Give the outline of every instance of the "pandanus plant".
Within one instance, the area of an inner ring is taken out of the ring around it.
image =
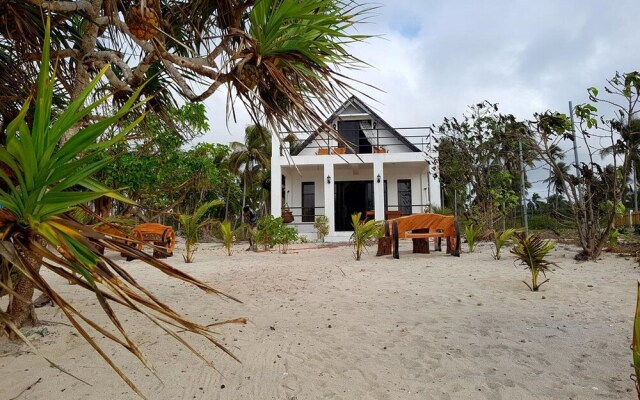
[[[69,213],[76,207],[102,196],[108,196],[127,203],[131,202],[113,190],[105,187],[90,177],[111,161],[103,155],[109,146],[124,139],[142,117],[123,127],[115,127],[130,111],[144,104],[138,101],[139,90],[114,114],[83,127],[67,141],[63,143],[63,136],[73,127],[81,126],[87,116],[108,100],[108,95],[85,106],[89,95],[108,70],[102,69],[84,91],[55,118],[51,113],[55,71],[50,74],[49,61],[50,20],[47,22],[35,102],[26,101],[19,115],[7,126],[6,146],[0,146],[0,161],[3,167],[0,171],[0,204],[3,208],[0,218],[0,255],[2,259],[0,289],[11,297],[7,311],[0,311],[0,335],[6,332],[31,345],[19,328],[28,322],[36,322],[31,301],[36,287],[51,299],[78,332],[137,394],[144,398],[142,393],[92,337],[90,333],[96,333],[127,349],[146,367],[152,370],[151,365],[127,331],[112,305],[129,308],[166,332],[211,367],[209,360],[180,336],[175,330],[184,330],[200,335],[225,352],[232,355],[215,337],[211,327],[219,324],[199,324],[182,315],[133,278],[128,271],[98,251],[99,246],[142,260],[159,272],[193,285],[205,291],[235,299],[137,249],[124,245],[118,238],[98,232],[72,218]],[[81,312],[64,298],[40,271],[41,267],[93,293],[114,329],[106,329],[89,314]],[[99,141],[109,128],[116,132],[110,140]],[[245,322],[242,318],[225,322]]]
[[[635,372],[635,383],[638,399],[640,400],[640,384],[638,380],[640,376],[640,282],[638,282],[637,293],[637,298],[636,311],[634,319],[633,335],[632,340],[631,347],[633,355],[633,361]]]
[[[351,237],[354,247],[355,260],[359,261],[363,252],[366,248],[368,246],[372,244],[383,235],[384,229],[382,225],[378,221],[370,220],[365,222],[361,221],[361,213],[359,212],[352,215],[352,224],[354,231]]]
[[[546,273],[553,266],[558,267],[556,263],[545,259],[549,252],[554,248],[555,244],[551,241],[541,239],[538,235],[534,234],[528,236],[521,232],[515,232],[516,244],[511,252],[520,262],[525,268],[530,270],[532,279],[531,285],[525,281],[522,281],[533,291],[538,291],[543,284],[550,280],[546,279],[539,284],[538,282],[540,272],[546,278]]]

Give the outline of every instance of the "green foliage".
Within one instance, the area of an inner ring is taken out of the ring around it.
[[[467,241],[469,248],[469,252],[474,253],[475,244],[482,229],[482,226],[478,224],[469,224],[464,227],[464,236]]]
[[[286,254],[288,250],[289,244],[297,241],[299,237],[297,229],[282,223],[281,225],[280,223],[276,232],[276,242],[279,248],[279,253]]]
[[[192,214],[200,203],[223,198],[232,212],[239,212],[241,202],[241,189],[237,186],[236,176],[226,160],[230,151],[227,145],[201,143],[189,149],[183,149],[185,142],[176,131],[157,117],[150,117],[143,126],[138,126],[134,133],[139,139],[113,147],[109,152],[114,159],[98,177],[107,184],[114,187],[125,187],[127,195],[143,206],[149,218],[153,218],[156,214],[168,209],[186,214]],[[175,115],[174,123],[193,126],[193,130],[207,125],[200,120],[206,116],[185,106],[173,111]],[[223,208],[215,211],[217,219],[224,219]],[[193,118],[193,120],[184,120],[180,118]]]
[[[612,230],[609,235],[608,243],[610,248],[614,248],[618,243],[618,241],[620,234],[617,230]]]
[[[208,211],[213,207],[223,204],[222,200],[214,200],[212,201],[201,204],[192,215],[180,214],[180,222],[182,226],[182,230],[185,236],[185,253],[183,257],[186,263],[192,263],[194,258],[193,257],[197,249],[197,244],[199,241],[199,231],[205,226],[213,222],[211,219],[202,220],[203,218]]]
[[[283,222],[282,218],[275,218],[271,215],[266,215],[258,220],[256,227],[251,234],[256,246],[259,245],[265,250],[277,245],[280,253],[287,254],[289,244],[298,240],[298,231],[294,228],[289,226]]]
[[[501,114],[496,104],[485,101],[471,107],[468,113],[461,118],[445,118],[442,124],[432,127],[439,135],[436,158],[431,159],[443,185],[444,196],[448,205],[456,198],[463,201],[474,213],[480,223],[489,230],[494,229],[493,225],[500,215],[504,215],[520,203],[520,181],[521,169],[519,143],[522,143],[524,163],[532,166],[537,156],[535,149],[536,145],[530,138],[529,129],[524,121],[519,121],[512,115]]]
[[[444,215],[453,215],[453,211],[451,208],[445,207],[433,207],[433,213]]]
[[[66,108],[54,116],[51,111],[57,71],[50,72],[50,19],[47,20],[35,101],[27,100],[18,116],[6,127],[6,146],[0,146],[0,161],[4,164],[1,173],[0,203],[3,207],[3,228],[0,234],[0,254],[4,261],[0,269],[12,264],[12,270],[0,274],[0,282],[18,271],[26,292],[32,295],[34,288],[48,295],[78,332],[137,394],[144,398],[143,394],[109,356],[113,349],[106,350],[92,337],[94,333],[85,328],[91,327],[108,339],[122,346],[148,368],[152,368],[136,343],[128,334],[124,321],[119,318],[117,311],[124,307],[134,311],[153,310],[150,323],[170,332],[180,329],[202,336],[218,347],[225,346],[214,338],[210,327],[199,324],[176,312],[173,306],[150,294],[150,290],[135,280],[127,271],[99,253],[98,246],[132,255],[169,277],[178,279],[211,293],[220,293],[210,286],[144,253],[135,253],[118,241],[77,222],[67,215],[73,208],[102,196],[107,196],[127,203],[131,201],[91,177],[112,162],[104,153],[124,139],[144,116],[122,125],[128,112],[140,108],[146,101],[138,102],[139,91],[132,92],[124,105],[113,114],[105,114],[96,122],[88,123],[87,116],[104,105],[109,95],[90,103],[89,96],[107,73],[108,67],[103,68]],[[100,321],[91,313],[83,312],[68,302],[48,281],[53,275],[60,276],[95,295],[104,313]],[[0,331],[13,333],[37,352],[19,328],[23,314],[10,306],[6,312],[0,309]],[[10,304],[21,303],[27,311],[30,306],[19,293],[13,292]],[[204,356],[181,338],[174,336],[180,343],[204,360]],[[65,136],[78,127],[78,131],[65,142]],[[47,274],[40,274],[40,268],[48,268]],[[111,321],[112,327],[105,327],[104,320]]]
[[[369,220],[365,222],[361,221],[361,212],[352,215],[352,227],[355,228],[351,238],[354,248],[354,254],[357,261],[361,259],[362,252],[366,249],[366,247],[375,243],[384,233],[384,227],[379,221]]]
[[[633,357],[633,363],[635,371],[635,383],[637,394],[640,399],[640,383],[638,379],[640,376],[640,281],[637,287],[637,299],[636,310],[634,319],[632,341],[631,346]]]
[[[219,224],[219,228],[222,240],[228,256],[232,256],[232,250],[235,239],[235,233],[229,220],[226,220]]]
[[[554,243],[548,240],[541,239],[538,235],[534,234],[527,236],[522,232],[515,233],[516,240],[516,244],[511,252],[520,263],[530,270],[532,278],[532,284],[522,281],[533,291],[538,291],[540,286],[548,281],[548,279],[538,284],[538,276],[540,272],[546,277],[546,272],[553,266],[558,267],[556,263],[544,259],[554,247]]]
[[[511,228],[504,231],[496,231],[494,230],[493,234],[493,238],[495,249],[494,258],[499,261],[501,257],[501,250],[504,245],[509,241],[510,241],[513,236],[518,230],[514,228]]]
[[[329,233],[329,221],[327,216],[323,215],[316,216],[314,223],[314,227],[317,233],[318,241],[324,243],[324,239]]]

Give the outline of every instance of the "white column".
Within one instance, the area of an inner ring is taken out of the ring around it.
[[[439,179],[433,176],[430,164],[427,170],[427,178],[429,185],[431,207],[432,211],[434,207],[441,207],[442,205],[441,192],[440,187],[440,183]]]
[[[333,163],[328,162],[324,164],[323,186],[325,184],[324,197],[324,214],[329,220],[329,237],[335,234],[335,184],[334,167]],[[330,178],[330,183],[327,183],[328,177]]]
[[[282,180],[281,161],[280,142],[277,133],[273,133],[271,140],[272,153],[271,160],[271,190],[270,194],[271,198],[271,213],[275,219],[276,218],[281,216],[282,200],[281,192]]]
[[[375,220],[384,220],[384,165],[382,161],[375,161],[373,165],[373,174],[374,196]],[[377,181],[379,176],[379,182]]]

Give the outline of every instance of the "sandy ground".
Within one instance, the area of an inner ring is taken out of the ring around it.
[[[223,301],[177,281],[169,281],[136,261],[125,265],[137,278],[187,315],[203,323],[243,316],[251,321],[245,326],[222,326],[219,331],[224,341],[242,361],[241,365],[195,336],[184,333],[217,366],[219,373],[205,365],[161,331],[129,313],[122,314],[131,333],[157,369],[160,381],[125,351],[96,337],[150,399],[508,399],[634,399],[630,344],[638,271],[633,261],[607,254],[597,262],[576,263],[571,257],[575,250],[560,244],[550,257],[562,267],[548,275],[552,279],[537,293],[531,293],[521,280],[529,278],[528,273],[515,265],[507,250],[502,260],[493,260],[489,244],[481,244],[477,252],[457,258],[440,253],[411,255],[410,243],[404,242],[400,260],[374,256],[375,248],[356,263],[350,247],[319,248],[312,244],[296,245],[289,254],[245,252],[240,244],[230,258],[217,245],[203,245],[193,264],[184,264],[179,254],[168,261],[242,300],[243,304]],[[93,386],[84,385],[48,365],[42,358],[6,341],[0,342],[0,399],[124,399],[137,398],[89,346],[68,325],[56,307],[41,308],[38,315],[47,325],[26,331],[41,352]],[[59,280],[57,288],[80,308],[105,323],[94,297]]]

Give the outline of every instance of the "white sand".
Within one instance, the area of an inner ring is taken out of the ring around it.
[[[575,251],[562,244],[551,255],[560,265],[539,293],[532,293],[521,281],[530,278],[527,271],[515,266],[507,250],[501,261],[492,260],[489,244],[482,244],[476,253],[456,258],[440,253],[411,255],[410,242],[404,242],[400,260],[375,256],[373,247],[359,263],[353,259],[351,247],[319,248],[312,244],[298,245],[289,254],[244,252],[245,245],[237,245],[233,257],[227,257],[219,246],[203,245],[193,264],[184,264],[179,254],[168,261],[244,301],[243,305],[227,302],[176,281],[169,281],[136,261],[126,264],[139,280],[190,317],[203,323],[243,316],[251,320],[247,326],[227,325],[218,330],[243,363],[237,363],[199,338],[185,333],[221,372],[212,370],[158,329],[126,312],[120,315],[157,370],[161,382],[123,350],[103,340],[107,350],[150,399],[548,399],[634,398],[630,344],[638,273],[633,261],[607,254],[598,262],[577,263],[571,258]],[[3,340],[0,347],[0,399],[11,399],[41,377],[40,381],[18,399],[133,399],[137,398],[71,327],[52,323],[32,331],[30,337],[41,352],[93,386],[87,386],[48,366],[43,359]],[[95,299],[80,289],[59,280],[57,288],[80,308],[105,321]],[[51,322],[66,322],[56,307],[39,308],[39,318]]]

